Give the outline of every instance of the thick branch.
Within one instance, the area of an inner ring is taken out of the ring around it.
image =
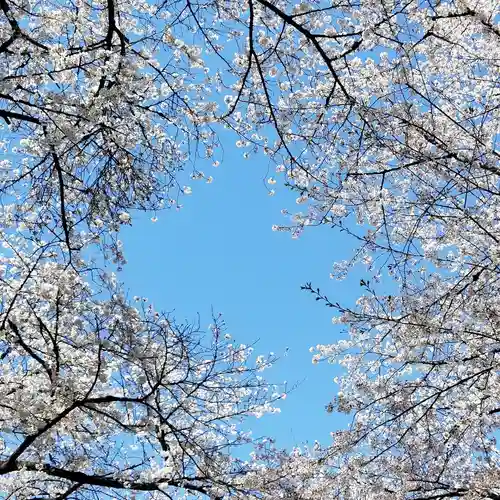
[[[9,124],[11,123],[10,119],[16,119],[32,123],[40,124],[41,122],[38,118],[34,117],[28,115],[10,111],[0,109],[0,117],[1,117]]]

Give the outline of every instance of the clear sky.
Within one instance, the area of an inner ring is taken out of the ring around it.
[[[301,383],[281,404],[282,414],[248,422],[256,435],[271,435],[277,438],[278,446],[289,447],[317,439],[324,443],[330,442],[329,431],[348,425],[346,417],[326,414],[325,407],[337,388],[333,381],[339,367],[325,364],[312,365],[309,346],[333,342],[339,337],[340,330],[331,323],[333,312],[314,300],[310,294],[300,290],[301,285],[310,280],[333,300],[353,302],[360,295],[359,276],[342,282],[332,281],[329,276],[333,262],[349,255],[355,242],[326,227],[311,228],[294,241],[288,233],[278,233],[271,230],[272,224],[282,224],[285,220],[280,210],[287,207],[291,212],[297,211],[294,194],[276,184],[276,196],[270,197],[264,180],[275,173],[263,155],[244,160],[241,151],[234,146],[235,136],[223,136],[224,158],[218,169],[210,165],[203,171],[215,178],[212,184],[194,180],[189,182],[193,190],[192,195],[183,197],[183,208],[179,211],[171,210],[159,213],[157,223],[150,222],[151,214],[134,217],[132,228],[125,228],[122,237],[128,262],[120,276],[130,295],[146,296],[156,309],[174,310],[177,320],[195,320],[200,313],[202,325],[209,326],[212,306],[215,313],[222,312],[229,332],[237,343],[250,343],[257,340],[256,353],[272,352],[282,357],[277,365],[263,374],[273,382]]]

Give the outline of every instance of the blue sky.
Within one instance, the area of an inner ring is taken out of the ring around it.
[[[205,174],[214,176],[214,182],[208,185],[203,181],[190,181],[194,193],[183,198],[183,209],[159,213],[157,222],[152,224],[149,213],[134,216],[133,227],[124,229],[122,236],[128,263],[119,275],[130,295],[146,296],[156,309],[174,310],[177,320],[195,320],[200,313],[202,325],[209,326],[212,310],[223,313],[229,331],[237,343],[250,343],[257,340],[256,353],[273,352],[282,357],[277,366],[265,373],[272,382],[301,383],[281,405],[282,414],[248,422],[256,435],[273,435],[280,446],[289,447],[317,439],[325,443],[329,442],[329,432],[347,424],[346,417],[327,414],[324,408],[336,389],[333,379],[339,368],[328,364],[312,365],[309,347],[316,344],[334,342],[341,331],[331,323],[332,311],[314,301],[313,297],[299,288],[308,281],[321,288],[333,300],[354,302],[360,292],[359,277],[340,282],[330,280],[329,275],[333,261],[349,256],[355,242],[326,227],[311,228],[294,241],[288,233],[278,233],[271,230],[272,225],[283,223],[282,207],[295,212],[295,195],[280,187],[274,197],[268,195],[265,180],[270,174],[265,157],[259,156],[246,160],[242,158],[242,151],[233,146],[234,137],[227,135],[223,138],[224,160],[218,168],[206,167]]]

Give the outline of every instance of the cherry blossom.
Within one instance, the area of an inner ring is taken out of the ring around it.
[[[0,1],[0,147],[0,215],[2,303],[0,490],[24,498],[89,496],[110,488],[150,491],[153,498],[183,489],[211,497],[386,499],[500,498],[499,455],[495,438],[499,423],[499,298],[499,62],[500,34],[498,5],[490,1],[391,2],[376,0],[353,2],[243,0],[62,2]],[[246,463],[232,458],[228,449],[251,438],[231,426],[238,417],[273,412],[273,397],[256,373],[273,362],[265,358],[250,364],[250,348],[231,344],[218,333],[207,348],[194,332],[138,302],[129,305],[113,272],[127,263],[118,233],[142,210],[180,209],[179,196],[193,193],[181,171],[190,169],[194,178],[212,182],[194,166],[199,160],[217,167],[221,161],[221,138],[227,135],[245,160],[260,155],[276,165],[276,191],[283,184],[294,192],[296,213],[283,210],[286,221],[271,228],[295,238],[318,225],[327,225],[358,244],[351,256],[333,265],[331,278],[342,281],[356,266],[363,271],[358,302],[344,305],[308,283],[303,287],[335,312],[334,323],[345,327],[344,336],[335,343],[315,346],[311,362],[339,363],[345,372],[325,408],[353,416],[349,428],[333,434],[330,445],[285,453],[263,443]],[[135,436],[130,453],[124,440],[114,461],[112,444],[126,434]]]

